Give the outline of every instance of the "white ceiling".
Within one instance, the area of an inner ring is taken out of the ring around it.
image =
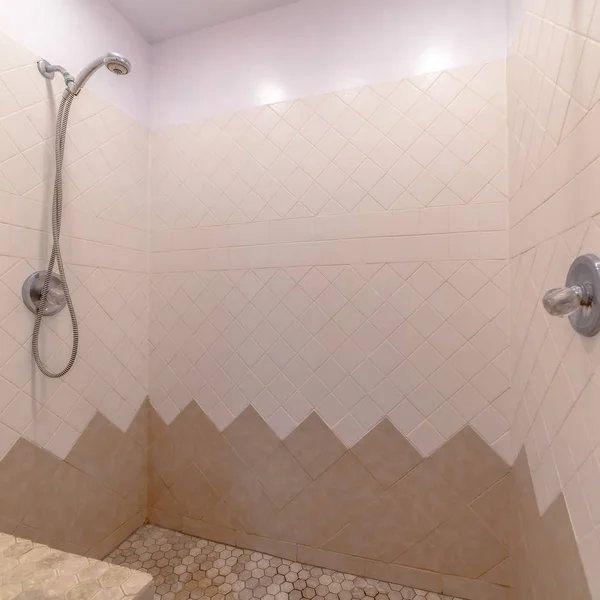
[[[109,0],[114,7],[141,33],[148,42],[153,43],[165,40],[186,33],[228,21],[251,15],[284,5],[293,3],[299,0]]]

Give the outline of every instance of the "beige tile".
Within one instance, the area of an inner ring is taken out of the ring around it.
[[[328,549],[389,563],[393,561],[426,536],[435,525],[429,516],[421,512],[418,506],[415,506],[410,518],[406,518],[406,511],[391,498],[388,494],[384,494],[367,507],[364,511],[351,520],[349,524],[323,546]]]
[[[127,435],[137,443],[142,449],[147,449],[149,442],[149,420],[150,404],[147,397],[137,413],[127,431]]]
[[[481,576],[480,579],[486,582],[509,587],[513,586],[513,566],[510,557],[501,563],[500,563]]]
[[[240,531],[237,536],[237,545],[242,548],[270,554],[282,558],[295,561],[298,553],[296,544],[248,534]]]
[[[308,473],[315,479],[327,469],[344,454],[345,448],[341,442],[316,413],[311,413],[284,441],[285,445]]]
[[[211,540],[229,544],[233,544],[237,543],[237,539],[238,533],[230,529],[202,521],[186,518],[184,517],[181,524],[180,530],[191,535],[200,536]]]
[[[477,435],[471,427],[467,426],[434,453],[430,458],[431,466],[447,484],[460,495],[464,502],[469,502],[491,487],[509,472],[509,467],[487,443]]]
[[[450,596],[456,596],[470,600],[510,600],[510,591],[508,588],[478,581],[475,581],[454,576],[442,575],[443,585],[443,594]]]
[[[202,473],[193,463],[186,471],[185,475],[180,478],[171,486],[169,490],[183,511],[182,515],[197,520],[201,520],[213,507],[219,501],[219,497],[217,493]]]
[[[248,467],[253,467],[256,463],[270,454],[279,445],[279,440],[273,431],[266,423],[254,408],[250,406],[224,431],[224,436],[243,460]]]
[[[421,542],[399,557],[396,562],[413,567],[431,570],[441,573],[476,579],[507,558],[509,552],[504,545],[500,543],[473,511],[467,509],[459,513],[456,517],[442,525]]]
[[[365,566],[365,572],[366,576],[426,590],[436,593],[441,593],[443,588],[442,581],[442,576],[434,572],[416,569],[395,564],[387,564],[375,561],[366,561]]]
[[[420,507],[420,512],[428,517],[430,528],[423,537],[433,529],[453,516],[456,512],[464,507],[461,497],[450,487],[446,483],[433,467],[429,459],[427,459],[406,475],[390,489],[389,494],[407,514],[411,514],[416,506]]]
[[[148,446],[150,446],[160,437],[167,427],[164,421],[157,413],[153,406],[148,402],[147,414],[148,430],[147,437],[148,435]]]
[[[53,475],[58,466],[59,462],[56,458],[35,446],[23,438],[20,438],[0,463],[0,513],[2,517],[19,523],[35,501],[39,499],[41,489]]]
[[[414,448],[388,420],[385,419],[363,438],[351,450],[383,487],[387,489],[417,465],[422,459],[420,455]]]
[[[180,515],[167,512],[153,508],[148,508],[148,521],[153,524],[169,529],[181,532],[182,528],[183,519]]]
[[[110,467],[112,459],[123,436],[122,432],[99,412],[97,412],[67,457],[66,461],[73,466],[106,485],[110,478]]]
[[[91,478],[81,471],[61,461],[52,477],[40,490],[38,495],[33,499],[33,503],[23,520],[24,524],[38,530],[48,532],[48,534],[57,538],[62,538],[70,528],[87,498],[87,491],[91,483]]]
[[[301,492],[312,480],[284,444],[279,444],[271,454],[256,463],[254,467],[254,472],[267,493],[279,508],[283,508],[287,503]]]
[[[247,473],[227,494],[225,498],[227,505],[231,507],[236,517],[241,523],[247,533],[269,536],[271,521],[277,510],[275,505],[266,493],[256,478],[252,473]]]
[[[348,573],[359,575],[365,574],[365,561],[358,558],[325,550],[299,545],[297,548],[298,561],[311,565],[315,565]]]
[[[474,511],[488,526],[495,535],[504,545],[508,546],[509,542],[510,528],[510,505],[512,490],[513,479],[511,475],[507,475],[472,502],[470,506]]]

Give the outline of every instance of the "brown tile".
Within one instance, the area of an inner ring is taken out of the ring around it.
[[[561,494],[550,506],[542,518],[543,522],[545,543],[557,586],[560,593],[574,599],[589,599],[589,590],[572,524],[564,496]]]
[[[245,477],[233,488],[230,491],[225,498],[226,504],[231,507],[236,517],[241,523],[247,533],[261,535],[269,537],[270,527],[271,522],[274,516],[278,512],[276,506],[266,493],[253,473],[247,473]]]
[[[430,572],[394,564],[387,564],[376,561],[366,561],[365,566],[365,572],[366,576],[382,580],[430,591],[434,593],[441,593],[443,588],[442,583],[442,576],[436,573]]]
[[[352,451],[383,487],[387,489],[422,461],[422,457],[415,449],[391,423],[388,419],[384,419],[352,448]]]
[[[449,487],[457,492],[466,504],[470,502],[510,472],[510,468],[496,453],[471,427],[467,426],[441,447],[428,459],[433,468]]]
[[[515,600],[529,600],[529,598],[542,598],[552,600],[559,600],[565,596],[579,600],[590,600],[591,596],[586,579],[571,522],[563,495],[559,496],[546,511],[542,517],[539,513],[527,460],[524,449],[515,462],[513,471],[514,481],[512,508],[511,512],[514,524],[511,533],[511,561],[513,565],[514,589]]]
[[[126,501],[120,498],[113,492],[92,479],[88,477],[77,513],[64,537],[67,542],[89,549],[100,542],[112,531],[123,523],[122,507]],[[137,507],[131,507],[130,511],[123,511],[130,514],[135,511]]]
[[[237,532],[229,529],[201,521],[183,517],[181,531],[193,535],[218,542],[233,545],[237,543]]]
[[[148,476],[148,506],[152,508],[169,512],[178,513],[183,512],[182,508],[162,479],[154,470],[150,470]]]
[[[360,513],[383,493],[383,489],[358,460],[355,456],[348,452],[277,514],[274,524],[275,534],[270,536],[311,546],[321,546],[347,523]]]
[[[147,411],[147,416],[148,430],[147,434],[148,438],[148,446],[152,445],[164,432],[167,428],[167,426],[148,400]]]
[[[148,519],[150,523],[175,531],[181,531],[183,518],[177,514],[170,513],[149,507],[148,512]]]
[[[500,541],[508,546],[510,530],[510,504],[513,479],[511,475],[507,475],[471,503],[471,507],[474,511],[488,526]]]
[[[126,435],[122,435],[115,452],[106,461],[107,478],[99,483],[103,483],[122,497],[128,497],[136,490],[147,469],[147,451],[138,445],[133,439]],[[102,460],[99,455],[98,460]]]
[[[271,454],[280,443],[276,435],[253,407],[249,406],[224,430],[224,436],[242,459],[247,466],[252,467],[267,456]]]
[[[289,451],[284,444],[280,443],[272,453],[255,464],[254,471],[259,481],[279,509],[283,507],[309,484],[312,480]]]
[[[365,570],[365,560],[358,558],[321,549],[313,548],[300,545],[297,549],[298,561],[311,565],[317,565],[323,567],[356,575],[363,575]]]
[[[204,518],[204,521],[218,526],[241,531],[242,527],[231,508],[223,501],[219,501],[209,509]]]
[[[175,435],[169,430],[166,430],[155,443],[150,446],[148,454],[148,460],[151,468],[158,473],[167,486],[171,485],[178,479],[185,476],[186,471],[191,467],[193,454],[190,448],[185,448],[186,440],[177,439]]]
[[[508,558],[497,565],[480,577],[480,579],[486,582],[509,587],[513,585],[513,565],[510,558]]]
[[[202,519],[219,500],[219,496],[211,485],[201,472],[195,465],[191,465],[187,470],[184,476],[178,479],[170,488],[170,492],[179,504],[183,511],[182,515],[194,519],[198,520]]]
[[[35,500],[39,498],[41,489],[53,475],[60,462],[57,458],[21,437],[0,462],[0,514],[3,518],[16,522],[20,522]]]
[[[113,550],[129,537],[129,536],[143,525],[146,519],[146,511],[138,513],[109,534],[100,542],[93,547],[87,552],[87,556],[97,559],[102,560]]]
[[[66,458],[66,462],[108,486],[110,479],[110,469],[113,457],[116,453],[119,444],[124,434],[98,411],[92,419]]]
[[[445,482],[433,466],[428,458],[420,464],[394,485],[389,492],[404,514],[412,516],[418,506],[419,514],[423,521],[423,527],[428,530],[424,532],[423,537],[465,507],[461,497],[453,489],[446,486]]]
[[[419,514],[419,508],[415,506],[415,513],[407,519],[405,510],[398,506],[387,493],[377,499],[325,544],[323,548],[383,562],[391,562],[418,542],[429,532],[431,527],[429,523],[423,524],[423,516]]]
[[[129,427],[126,434],[142,448],[147,450],[149,438],[148,434],[149,430],[149,419],[148,415],[150,406],[148,398],[146,398],[140,407],[137,413]]]
[[[355,456],[348,452],[318,478],[316,482],[322,496],[328,498],[335,503],[338,512],[348,521],[361,512],[372,502],[383,493],[383,489],[373,477],[356,458]]]
[[[69,529],[75,519],[82,504],[85,500],[87,490],[91,480],[89,476],[65,462],[61,462],[51,478],[41,487],[23,521],[24,525],[26,525],[60,539]]]
[[[346,451],[343,444],[316,413],[311,413],[284,441],[286,446],[311,477],[315,479],[337,461]]]
[[[150,446],[148,456],[149,462],[168,486],[172,485],[176,480],[183,476],[191,464],[196,461],[201,470],[204,466],[204,460],[211,456],[214,444],[222,443],[222,437],[208,418],[196,403],[192,402],[187,406]]]
[[[19,523],[11,520],[0,515],[0,532],[3,533],[12,534],[15,530]]]
[[[198,458],[201,458],[202,464],[199,464],[200,460],[195,461],[205,476],[223,499],[244,480],[249,471],[247,467],[225,438],[221,436],[218,440],[214,440],[209,451],[200,454]]]
[[[241,548],[253,550],[294,561],[297,559],[297,545],[292,543],[282,541],[248,534],[239,531],[236,543]]]
[[[508,557],[508,552],[505,546],[499,542],[477,515],[471,509],[466,509],[455,518],[445,523],[433,532],[424,540],[403,554],[396,562],[407,566],[430,570],[446,574],[476,579]]]
[[[479,581],[471,580],[449,575],[443,575],[443,594],[449,596],[454,596],[470,600],[510,600],[510,592],[509,588],[499,586]]]

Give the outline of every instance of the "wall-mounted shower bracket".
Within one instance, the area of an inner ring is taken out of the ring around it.
[[[28,309],[35,314],[37,314],[41,299],[42,291],[46,275],[46,271],[38,271],[28,276],[23,285],[22,290],[22,297],[25,304]],[[52,316],[63,310],[66,305],[66,299],[62,284],[62,280],[58,275],[53,273],[51,277],[46,303],[42,316]]]
[[[67,88],[72,92],[75,84],[75,79],[65,68],[60,65],[54,65],[43,59],[37,62],[38,69],[42,76],[49,80],[53,79],[56,72],[59,72],[63,77]]]
[[[593,254],[586,254],[575,259],[570,268],[566,280],[566,287],[551,289],[543,296],[543,305],[547,312],[553,316],[568,317],[573,328],[582,335],[588,337],[596,335],[600,330],[600,258]]]
[[[54,77],[56,69],[54,70],[49,70],[52,66],[48,61],[42,59],[42,60],[38,61],[38,69],[43,76],[47,79],[52,80]]]

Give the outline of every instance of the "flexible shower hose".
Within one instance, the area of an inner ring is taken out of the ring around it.
[[[56,155],[56,170],[52,209],[52,230],[53,244],[45,277],[34,325],[32,343],[33,356],[38,367],[43,374],[51,378],[59,378],[67,374],[73,366],[77,356],[79,340],[78,322],[68,286],[60,248],[60,231],[62,222],[63,192],[62,171],[69,113],[75,95],[67,90],[63,95],[58,111],[57,120],[55,149]],[[43,314],[46,306],[51,279],[55,264],[57,265],[67,306],[69,311],[72,325],[73,340],[71,355],[67,365],[59,372],[53,372],[48,369],[40,357],[39,346],[39,339]]]

